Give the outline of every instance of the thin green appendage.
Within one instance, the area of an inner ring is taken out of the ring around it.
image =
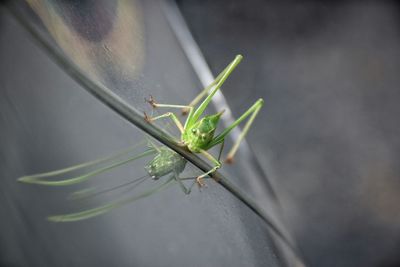
[[[223,142],[228,134],[244,120],[249,116],[252,115],[250,119],[246,124],[244,129],[247,131],[243,131],[240,137],[235,143],[238,146],[241,140],[243,139],[254,120],[259,111],[263,105],[264,104],[264,100],[263,99],[259,99],[244,113],[233,123],[228,127],[221,133],[214,138],[207,149],[209,149]]]
[[[173,174],[168,180],[159,186],[135,196],[128,198],[118,200],[102,206],[86,210],[79,212],[69,214],[49,216],[48,219],[49,221],[58,222],[72,222],[91,218],[108,212],[116,208],[118,208],[126,204],[131,203],[140,199],[147,197],[164,189],[171,185],[175,182],[175,178]]]
[[[254,111],[251,115],[250,119],[246,122],[245,126],[229,152],[228,151],[227,158],[226,156],[227,161],[232,161],[232,160],[238,149],[242,141],[247,134],[253,122],[260,110],[263,105],[264,101],[261,99],[262,100],[258,100],[254,105]]]
[[[175,114],[171,112],[168,112],[161,115],[151,118],[152,122],[153,121],[163,118],[169,117],[174,122],[178,129],[179,129],[180,133],[182,133],[184,132],[184,128],[183,126]],[[166,106],[168,105],[163,105]]]
[[[203,89],[203,91],[199,94],[191,101],[187,107],[183,107],[183,111],[184,113],[188,113],[187,110],[190,107],[192,107],[196,105],[200,100],[204,98],[204,96],[208,94],[212,87],[214,87],[221,78],[224,73],[228,70],[229,66],[229,64],[213,81],[213,82]]]
[[[100,164],[127,154],[133,151],[140,146],[144,144],[145,144],[145,139],[134,146],[124,150],[120,151],[108,156],[94,160],[82,163],[65,168],[53,171],[25,176],[18,178],[18,181],[24,182],[31,180],[39,179],[43,178],[52,177],[64,174],[85,168]]]
[[[208,171],[197,177],[197,181],[201,184],[201,179],[202,179],[207,176],[213,173],[218,169],[222,166],[221,165],[220,161],[216,159],[209,153],[205,150],[202,150],[201,153],[203,155],[214,164],[214,167]]]
[[[222,73],[221,78],[218,74],[219,79],[218,80],[216,79],[217,82],[215,86],[205,99],[193,113],[191,117],[190,114],[187,119],[187,127],[189,128],[195,123],[196,123],[207,107],[215,94],[221,87],[222,85],[232,72],[237,66],[241,61],[243,57],[241,55],[237,55],[235,58]]]
[[[76,191],[70,194],[67,198],[67,199],[72,200],[77,200],[86,198],[95,192],[96,188],[97,187],[89,187],[91,188],[87,188],[80,190]]]
[[[95,191],[96,188],[89,188],[81,190],[75,192],[70,195],[69,199],[78,200],[80,200],[90,198],[116,190],[133,184],[133,186],[129,187],[126,191],[131,191],[145,181],[150,178],[148,174],[147,174],[143,176],[135,179],[131,181],[118,185],[114,187],[99,191]]]
[[[163,118],[169,117],[174,124],[176,125],[180,132],[180,133],[184,133],[183,132],[186,127],[186,124],[188,120],[186,120],[185,125],[183,125],[175,114],[171,112],[168,112],[157,116],[151,117],[150,116],[150,121],[154,121]],[[182,109],[189,109],[189,117],[191,117],[193,112],[193,107],[183,105],[163,104],[155,103],[153,99],[149,102],[153,107],[171,108]]]
[[[53,181],[45,180],[41,180],[42,177],[34,176],[26,176],[18,179],[19,181],[27,183],[44,185],[49,186],[65,186],[80,183],[85,181],[92,177],[120,166],[137,159],[157,153],[154,149],[151,148],[138,155],[129,158],[98,169],[76,177],[61,180]]]

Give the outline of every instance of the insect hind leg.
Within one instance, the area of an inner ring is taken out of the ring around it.
[[[208,148],[210,148],[218,144],[222,143],[227,135],[244,120],[250,116],[244,127],[242,132],[234,143],[233,147],[231,149],[228,153],[225,162],[228,163],[232,163],[235,155],[238,149],[240,144],[244,138],[247,134],[258,113],[264,104],[264,99],[259,99],[245,112],[233,123],[221,133],[213,139]]]

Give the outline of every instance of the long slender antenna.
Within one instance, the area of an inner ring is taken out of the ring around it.
[[[149,175],[148,174],[144,175],[131,181],[120,184],[114,187],[99,191],[93,193],[89,193],[82,196],[83,197],[77,197],[73,199],[85,199],[90,198],[103,194],[125,187],[129,185],[134,184],[133,186],[129,188],[129,191],[133,190],[135,188],[139,185],[147,179],[145,178],[149,178]]]

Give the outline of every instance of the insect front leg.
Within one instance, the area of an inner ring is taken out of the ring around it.
[[[164,114],[156,117],[149,117],[145,112],[145,120],[149,122],[151,122],[157,119],[169,116],[177,126],[182,134],[187,125],[188,120],[189,121],[193,114],[193,107],[191,106],[180,105],[164,104],[157,103],[151,95],[149,99],[145,99],[145,101],[149,103],[153,108],[160,108],[158,107],[165,108],[169,108],[184,109],[189,110],[189,115],[186,121],[184,127],[178,119],[176,115],[170,112]]]
[[[168,112],[161,115],[154,117],[149,117],[145,112],[145,120],[150,123],[156,120],[163,118],[169,117],[175,124],[181,133],[185,132],[184,131],[184,127],[183,126],[175,114],[171,112]]]
[[[151,94],[149,99],[145,98],[145,101],[149,103],[153,108],[157,108],[161,107],[166,108],[173,108],[182,109],[186,108],[190,110],[194,108],[189,105],[190,106],[181,105],[165,104],[161,104],[155,101],[155,100]]]
[[[243,57],[241,55],[237,55],[235,58],[214,81],[215,84],[212,83],[210,87],[210,91],[208,95],[201,103],[198,107],[192,114],[190,112],[186,123],[189,127],[195,123],[201,116],[209,104],[215,94],[221,87],[228,77],[241,61]]]
[[[206,87],[190,102],[188,106],[190,107],[194,107],[196,105],[208,94],[212,93],[212,89],[214,89],[214,88],[227,72],[229,69],[231,65],[230,63],[214,80],[213,82],[212,82]],[[189,107],[188,109],[187,107],[182,109],[182,115],[187,115],[189,112]],[[241,56],[238,56],[240,59],[241,61]]]

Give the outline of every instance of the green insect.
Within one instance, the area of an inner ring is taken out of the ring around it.
[[[204,186],[203,178],[211,174],[221,167],[220,157],[222,152],[226,136],[245,119],[250,116],[241,134],[234,144],[228,155],[226,160],[228,163],[233,161],[234,156],[241,142],[245,136],[258,113],[264,103],[263,99],[259,99],[244,113],[232,124],[215,137],[215,132],[221,117],[224,111],[219,112],[213,115],[201,117],[215,94],[243,58],[241,55],[237,55],[233,61],[224,69],[210,85],[203,90],[198,97],[187,106],[179,105],[161,104],[157,103],[152,97],[147,101],[155,108],[161,107],[170,108],[176,108],[183,109],[184,113],[189,113],[184,125],[180,122],[178,118],[174,113],[170,112],[154,117],[150,117],[145,113],[145,121],[152,122],[159,119],[168,117],[175,123],[181,134],[181,138],[180,143],[190,151],[194,153],[199,153],[203,155],[215,165],[208,171],[197,177],[197,181],[200,186]],[[221,144],[218,160],[207,151],[213,147]],[[207,96],[195,110],[194,107],[202,98],[208,92]]]
[[[230,132],[234,128],[245,119],[250,116],[240,136],[227,156],[227,161],[232,161],[241,141],[247,133],[256,116],[263,104],[263,100],[261,98],[230,126],[221,133],[214,137],[215,132],[222,112],[200,118],[210,102],[213,96],[220,88],[229,75],[242,59],[239,54],[218,76],[213,83],[206,87],[188,106],[157,104],[152,97],[147,101],[154,107],[182,108],[184,113],[188,113],[188,117],[183,127],[176,115],[170,112],[151,118],[145,114],[145,119],[149,122],[162,118],[170,117],[177,126],[181,133],[181,144],[194,153],[200,153],[213,162],[215,167],[195,178],[191,177],[182,178],[181,174],[185,169],[187,160],[174,151],[164,146],[158,147],[148,140],[148,149],[140,154],[129,156],[132,151],[144,143],[140,143],[134,147],[107,157],[84,163],[63,169],[45,173],[26,176],[17,179],[21,182],[51,186],[65,186],[80,183],[100,174],[143,157],[154,155],[153,159],[144,166],[147,174],[128,183],[114,187],[111,190],[117,189],[130,184],[136,186],[149,178],[156,180],[168,175],[168,177],[164,182],[158,183],[154,188],[126,198],[122,198],[98,207],[74,213],[50,216],[48,220],[60,222],[75,221],[90,218],[107,212],[113,209],[151,195],[162,190],[171,185],[177,183],[185,194],[189,194],[196,183],[200,186],[204,186],[204,179],[221,167],[220,159],[225,138]],[[60,180],[49,179],[62,175],[69,174],[76,171],[97,166],[105,163],[109,165],[103,166],[74,177]],[[218,144],[222,145],[217,159],[206,151]],[[208,92],[209,94],[196,110],[193,108]],[[188,187],[184,185],[184,180],[194,180],[192,184]],[[86,194],[86,196],[93,196],[110,190],[104,191]]]

